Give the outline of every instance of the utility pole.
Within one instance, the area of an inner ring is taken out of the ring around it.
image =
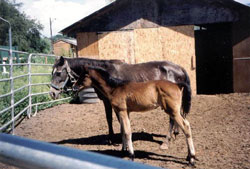
[[[53,51],[53,45],[52,32],[52,20],[53,19],[49,18],[50,24],[50,32],[51,46],[51,54],[55,53]]]
[[[0,16],[0,20],[4,21],[4,22],[8,23],[9,27],[8,31],[9,33],[9,45],[10,55],[12,55],[12,35],[11,26],[10,22],[6,20],[1,17]]]

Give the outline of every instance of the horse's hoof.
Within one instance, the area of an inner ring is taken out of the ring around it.
[[[110,140],[107,140],[107,144],[109,145],[118,146],[120,145],[114,141]]]
[[[174,131],[174,133],[173,133],[175,138],[174,139],[176,139],[176,138],[179,134],[179,131]]]
[[[103,140],[102,143],[108,145],[112,145],[112,141],[111,140],[107,138],[108,139]]]
[[[112,142],[112,145],[115,146],[119,146],[119,144],[118,143]]]
[[[112,145],[113,143],[113,141],[109,139],[107,141],[109,145]]]
[[[194,158],[191,158],[189,162],[190,167],[191,166],[195,166],[195,162]]]
[[[162,143],[160,147],[160,149],[165,150],[166,150],[170,147],[168,147],[167,143]]]
[[[115,142],[114,136],[108,136],[106,139],[107,144],[110,145],[119,145],[116,143]]]
[[[134,161],[135,155],[134,154],[130,154],[129,156],[131,161]]]
[[[188,155],[186,159],[189,163],[190,166],[195,166],[195,160],[200,161],[194,156]]]

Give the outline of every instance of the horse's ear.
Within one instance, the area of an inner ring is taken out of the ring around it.
[[[64,62],[65,60],[63,56],[60,56],[58,64],[60,66],[64,65]]]

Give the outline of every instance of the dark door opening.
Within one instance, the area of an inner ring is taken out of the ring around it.
[[[200,25],[195,31],[195,37],[196,59],[196,63],[197,85],[197,94],[210,94],[229,93],[233,91],[233,74],[232,51],[231,28],[231,23],[224,23],[220,24]]]

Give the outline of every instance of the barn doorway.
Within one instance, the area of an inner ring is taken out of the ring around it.
[[[222,24],[201,25],[195,27],[195,37],[196,59],[197,86],[197,94],[211,94],[228,93],[233,92],[233,74],[232,51],[231,28],[231,23],[224,23]]]

